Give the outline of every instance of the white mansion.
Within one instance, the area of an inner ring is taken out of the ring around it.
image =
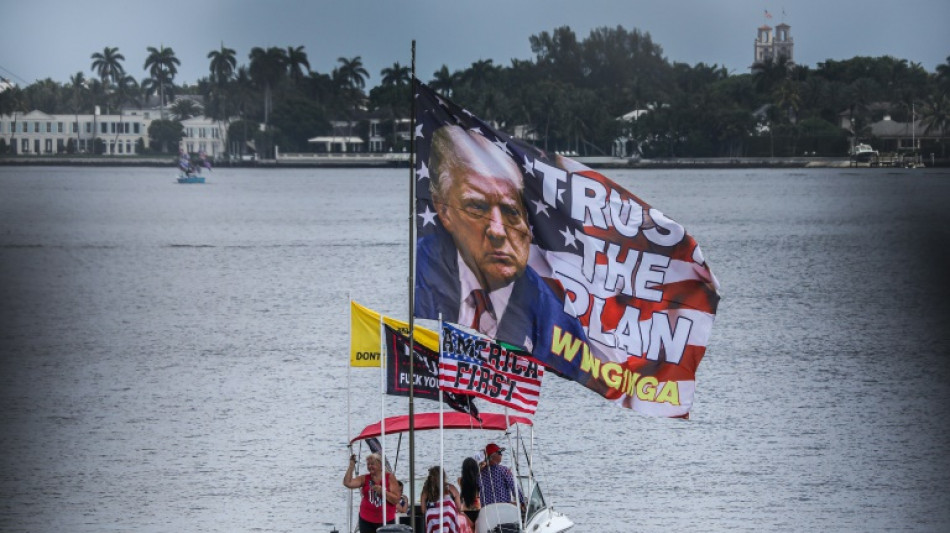
[[[138,154],[148,143],[148,129],[152,121],[160,118],[159,110],[124,109],[118,114],[98,114],[98,107],[96,114],[47,114],[36,110],[26,113],[0,114],[0,139],[18,155],[50,155],[70,153],[92,153],[98,139],[105,155],[130,156]],[[226,123],[203,117],[197,117],[181,121],[184,128],[183,136],[179,148],[194,153],[203,151],[214,159],[221,158],[227,149]]]

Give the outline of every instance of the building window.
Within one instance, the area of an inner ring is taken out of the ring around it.
[[[78,122],[73,122],[72,125],[71,132],[74,133],[78,133]]]
[[[40,123],[38,122],[34,122],[34,133],[38,133],[41,131],[40,128]]]
[[[133,130],[134,134],[140,134],[140,124],[136,122],[133,126]]]
[[[85,132],[88,133],[92,133],[92,124],[89,122],[85,122]]]
[[[28,131],[28,123],[26,122],[22,122],[21,125],[21,132],[23,133],[27,133]]]
[[[133,153],[131,140],[130,142],[128,139],[126,142],[126,153],[130,153],[129,154]]]
[[[27,139],[22,139],[21,142],[21,152],[25,153],[29,153],[29,140]]]
[[[107,123],[103,122],[101,123],[100,124],[100,133],[102,133],[104,134],[108,132],[108,127]]]
[[[52,139],[47,138],[49,139],[45,139],[45,153],[51,153],[52,151],[53,144],[52,143]]]

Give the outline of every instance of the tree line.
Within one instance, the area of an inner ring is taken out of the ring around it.
[[[761,155],[844,155],[851,142],[869,139],[869,125],[887,114],[897,121],[917,121],[922,133],[950,132],[950,56],[931,73],[918,63],[888,56],[827,60],[813,68],[780,59],[754,65],[749,73],[734,73],[717,64],[670,62],[647,31],[601,27],[581,39],[567,26],[528,37],[534,58],[497,66],[490,58],[453,71],[446,65],[422,80],[479,116],[510,132],[517,127],[542,149],[583,155],[640,154],[646,157],[732,157]],[[96,105],[113,112],[123,106],[141,106],[153,99],[171,106],[161,120],[173,123],[200,114],[229,122],[229,138],[238,142],[252,140],[265,149],[277,145],[285,152],[310,150],[307,138],[332,132],[331,120],[358,123],[356,134],[366,137],[368,113],[383,119],[387,147],[398,151],[406,148],[396,132],[396,120],[409,116],[410,68],[398,62],[380,71],[380,84],[367,90],[368,73],[360,57],[340,57],[331,72],[322,73],[312,69],[304,46],[253,48],[241,64],[236,51],[223,45],[207,54],[208,75],[192,85],[174,83],[181,62],[171,47],[150,47],[142,69],[148,74],[140,82],[128,73],[118,47],[106,47],[90,56],[90,77],[79,71],[65,84],[48,79],[0,92],[0,113],[25,112],[35,109],[51,114],[90,113]],[[947,139],[940,137],[928,148],[946,158]],[[639,109],[637,120],[622,121],[617,118]],[[201,105],[183,95],[201,96]]]

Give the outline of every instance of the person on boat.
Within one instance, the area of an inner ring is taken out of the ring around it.
[[[504,448],[490,442],[485,448],[486,462],[480,473],[479,484],[480,505],[486,506],[495,503],[510,503],[519,505],[523,508],[525,503],[524,497],[516,483],[513,474],[508,468],[501,464]]]
[[[404,483],[401,481],[397,481],[399,489],[400,496],[396,506],[396,512],[399,513],[405,514],[409,512],[409,501],[408,497],[404,493]]]
[[[428,475],[423,485],[420,501],[420,507],[425,510],[425,533],[460,533],[459,516],[458,512],[459,506],[459,494],[455,486],[450,484],[439,466],[429,468]]]
[[[476,522],[481,508],[481,504],[479,494],[479,476],[480,468],[478,463],[475,458],[468,457],[462,462],[461,472],[461,476],[458,481],[460,489],[459,493],[460,509],[467,517],[474,526]]]
[[[377,529],[385,524],[394,523],[397,505],[401,495],[396,477],[390,472],[384,472],[380,455],[374,452],[366,457],[367,474],[353,476],[357,456],[351,455],[348,468],[343,479],[343,485],[350,489],[359,489],[362,497],[359,512],[359,533],[375,533]],[[386,519],[383,521],[383,497],[386,501]]]
[[[577,319],[564,312],[563,288],[557,280],[543,278],[528,265],[532,235],[522,194],[524,182],[520,169],[504,151],[486,138],[453,125],[438,128],[432,135],[429,163],[430,192],[438,223],[433,231],[424,225],[419,231],[428,233],[419,239],[415,299],[415,312],[417,317],[443,320],[469,327],[498,340],[521,347],[547,361],[554,327],[586,342],[586,336]]]

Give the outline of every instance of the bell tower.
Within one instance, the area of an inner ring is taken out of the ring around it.
[[[754,44],[754,59],[753,66],[771,61],[777,61],[781,58],[785,58],[788,63],[793,63],[794,59],[793,52],[794,42],[790,34],[790,26],[784,22],[773,28],[766,24],[759,27],[757,38]]]

